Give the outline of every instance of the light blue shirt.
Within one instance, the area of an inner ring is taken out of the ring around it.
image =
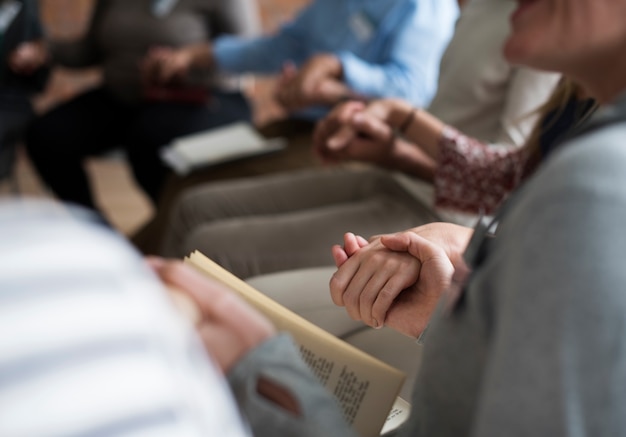
[[[391,97],[401,97],[416,106],[426,107],[436,91],[440,59],[453,33],[455,23],[459,12],[456,0],[315,0],[290,23],[282,27],[276,34],[250,40],[234,36],[219,37],[213,46],[215,58],[222,71],[233,72],[277,73],[288,60],[299,66],[312,56],[319,53],[332,53],[339,57],[342,64],[345,83],[355,92],[368,98]]]

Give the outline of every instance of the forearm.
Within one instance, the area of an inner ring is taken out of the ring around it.
[[[394,105],[389,117],[389,122],[391,126],[398,130],[405,139],[419,146],[426,155],[435,161],[438,161],[439,151],[439,146],[444,129],[446,125],[440,120],[426,111],[412,106],[405,102],[397,100]]]
[[[425,151],[413,144],[401,138],[396,138],[389,164],[384,166],[392,169],[400,171],[414,177],[428,181],[433,181],[437,165],[435,160],[428,155]]]
[[[269,340],[258,347],[241,360],[228,375],[229,382],[242,411],[249,421],[255,435],[284,435],[321,436],[332,435],[353,436],[354,432],[344,420],[337,403],[323,387],[302,360],[290,337],[286,335],[280,335]]]
[[[406,173],[422,177],[426,174],[431,178],[439,156],[439,146],[446,125],[441,121],[424,110],[416,108],[409,103],[401,99],[382,99],[379,107],[385,108],[379,115],[390,128],[397,132],[399,137],[395,141],[390,160],[390,166]],[[376,113],[377,109],[371,109]]]
[[[189,64],[192,69],[209,70],[215,67],[215,61],[211,45],[209,42],[200,42],[188,45],[182,49],[187,57],[190,59]]]

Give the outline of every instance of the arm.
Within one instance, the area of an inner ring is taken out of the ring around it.
[[[427,106],[436,90],[440,58],[452,35],[458,12],[456,1],[444,0],[428,0],[426,1],[407,1],[393,11],[381,24],[388,35],[393,35],[389,44],[391,48],[384,61],[377,63],[368,62],[353,53],[339,51],[335,54],[342,64],[343,80],[347,86],[357,94],[371,98],[390,97],[401,97],[416,106]]]
[[[147,83],[165,84],[182,80],[186,78],[192,70],[208,71],[214,67],[214,60],[210,41],[204,41],[176,48],[172,47],[158,46],[151,48],[141,62],[140,67],[142,78]],[[258,34],[261,26],[259,12],[256,2],[251,0],[237,0],[227,1],[223,0],[212,4],[202,4],[202,12],[207,15],[207,24],[212,37],[223,34],[241,37],[250,37]]]
[[[256,435],[292,435],[298,430],[304,436],[322,436],[335,434],[353,436],[352,431],[342,417],[341,411],[335,400],[323,387],[302,360],[292,340],[286,335],[277,336],[275,329],[268,320],[228,289],[214,282],[180,262],[173,262],[152,258],[150,262],[163,281],[171,287],[187,292],[199,307],[202,316],[197,328],[206,348],[216,360],[228,378],[238,403],[249,421]]]
[[[412,176],[435,181],[435,204],[439,207],[450,208],[475,213],[481,210],[486,213],[492,213],[510,192],[520,183],[526,172],[526,152],[524,148],[508,149],[489,145],[456,131],[426,111],[418,109],[399,99],[381,99],[366,105],[356,102],[349,102],[339,106],[317,124],[313,140],[316,153],[328,162],[352,160],[370,162],[383,167],[401,171]]]
[[[435,191],[435,207],[446,208],[472,213],[492,214],[510,193],[519,185],[527,170],[526,163],[528,151],[524,148],[508,149],[485,144],[472,138],[467,137],[451,128],[446,128],[440,141],[439,154],[439,160],[435,173],[434,181]]]
[[[324,160],[333,161],[357,160],[374,163],[383,167],[401,171],[410,175],[425,179],[432,179],[438,156],[439,140],[445,126],[440,120],[425,111],[417,109],[401,99],[380,99],[366,105],[356,102],[350,102],[338,106],[328,115],[317,124],[314,136],[314,146],[316,151]]]
[[[272,74],[280,72],[286,60],[298,60],[309,54],[309,48],[306,41],[312,37],[309,33],[309,29],[316,29],[315,20],[317,1],[313,1],[310,5],[306,7],[290,22],[271,35],[267,35],[254,38],[243,38],[236,36],[223,35],[215,40],[210,53],[211,62],[218,68],[226,72],[243,73],[248,72]]]
[[[335,51],[314,55],[302,66],[294,77],[288,80],[284,77],[278,88],[277,99],[287,109],[292,111],[315,105],[331,106],[347,98],[377,98],[385,96],[401,96],[418,105],[426,105],[434,93],[440,56],[450,34],[450,30],[456,16],[456,5],[450,6],[451,2],[447,0],[436,4],[427,1],[417,2],[409,1],[399,3],[384,16],[367,43],[368,50],[347,50],[337,47]]]
[[[526,189],[526,194],[509,213],[501,226],[494,250],[505,255],[486,266],[479,276],[492,279],[485,285],[496,292],[494,326],[490,341],[492,346],[481,386],[472,436],[512,435],[550,435],[555,436],[619,434],[626,426],[623,410],[626,398],[622,382],[626,377],[626,351],[624,347],[626,300],[623,285],[626,281],[626,272],[623,267],[626,244],[622,217],[626,202],[623,166],[626,159],[621,140],[623,128],[612,138],[602,135],[592,135],[586,144],[569,144],[559,156],[554,156]]]

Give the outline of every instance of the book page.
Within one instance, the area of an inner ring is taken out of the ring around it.
[[[260,135],[251,124],[244,122],[238,122],[222,127],[177,138],[171,145],[161,149],[161,159],[180,175],[187,174],[195,168],[222,163],[227,161],[279,151],[286,147],[286,141],[281,138],[268,140]]]
[[[364,437],[378,437],[405,379],[404,373],[354,347],[294,313],[255,289],[220,266],[196,250],[184,260],[210,277],[230,287],[270,319],[278,330],[289,331],[299,347],[304,360],[328,390],[336,396],[343,410],[345,419]]]
[[[410,414],[411,408],[410,404],[405,400],[399,397],[397,397],[383,427],[381,434],[383,436],[397,429],[401,425],[408,420]]]

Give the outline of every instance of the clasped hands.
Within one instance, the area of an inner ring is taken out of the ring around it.
[[[332,253],[338,268],[330,281],[330,293],[335,304],[345,307],[350,317],[374,327],[389,326],[406,335],[417,338],[426,326],[441,295],[450,283],[455,268],[464,267],[462,253],[472,233],[472,229],[449,223],[432,223],[402,232],[372,237],[369,241],[350,233],[345,234],[343,246],[333,246]],[[228,288],[208,278],[180,261],[151,257],[146,260],[162,282],[189,295],[196,304],[201,314],[197,328],[205,346],[225,374],[244,356],[276,333],[276,329],[268,319]]]
[[[157,46],[150,48],[139,64],[139,71],[143,82],[147,84],[162,85],[180,82],[186,78],[192,69],[196,68],[209,69],[211,65],[210,44],[203,42],[175,48],[176,47]]]
[[[350,317],[376,328],[386,325],[408,336],[417,338],[424,330],[442,294],[449,287],[455,268],[465,268],[462,253],[472,233],[471,229],[449,223],[432,223],[402,232],[372,237],[369,241],[350,233],[345,234],[343,246],[337,245],[331,249],[338,269],[330,280],[330,291],[334,303],[345,308]]]
[[[358,161],[371,163],[382,167],[398,169],[404,165],[400,162],[407,155],[406,151],[413,149],[414,145],[395,134],[398,128],[414,108],[409,104],[399,99],[390,98],[374,100],[369,102],[357,101],[350,101],[339,104],[325,117],[317,123],[313,136],[313,143],[314,151],[323,162],[330,163],[349,161]]]
[[[291,62],[285,63],[275,87],[274,96],[278,103],[288,112],[298,111],[313,106],[331,106],[347,98],[354,97],[352,92],[343,80],[343,70],[340,60],[332,54],[319,54],[312,57],[298,68]]]

